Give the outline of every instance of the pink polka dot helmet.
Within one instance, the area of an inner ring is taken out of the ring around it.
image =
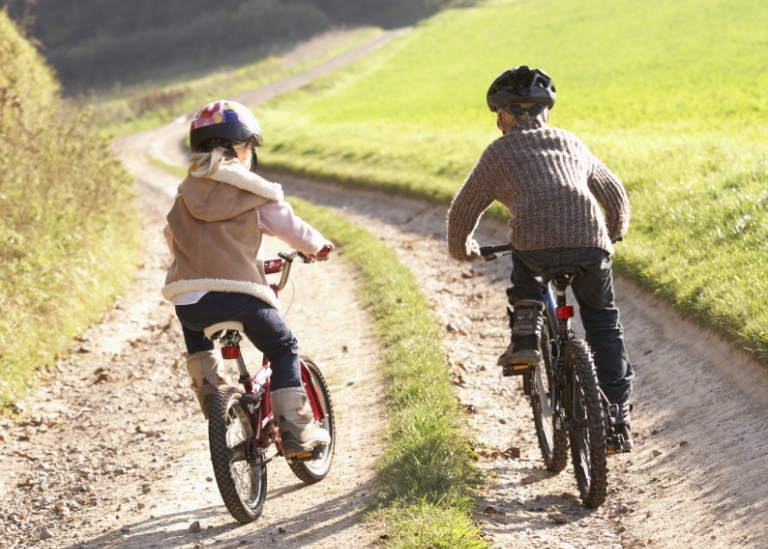
[[[193,152],[198,152],[202,144],[211,139],[221,139],[234,142],[245,142],[249,141],[256,147],[261,145],[263,141],[262,131],[256,118],[248,108],[237,102],[225,100],[221,100],[206,104],[195,116],[190,127],[190,147]]]

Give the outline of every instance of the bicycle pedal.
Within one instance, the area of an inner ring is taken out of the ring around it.
[[[503,367],[503,376],[507,377],[508,376],[523,375],[535,371],[535,365],[529,364],[505,364]]]
[[[321,456],[324,447],[320,447],[314,449],[310,452],[301,453],[296,455],[292,459],[299,461],[304,461],[308,460],[317,459]]]
[[[609,455],[613,455],[631,452],[631,448],[624,448],[624,440],[622,436],[617,435],[606,437],[606,453]]]

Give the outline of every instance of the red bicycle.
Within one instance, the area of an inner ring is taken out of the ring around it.
[[[270,403],[270,365],[266,355],[258,372],[253,377],[248,371],[239,346],[243,325],[235,320],[212,325],[204,330],[210,340],[219,340],[223,358],[236,360],[239,373],[238,383],[243,387],[221,386],[211,402],[209,416],[209,440],[211,459],[219,491],[228,510],[237,521],[246,524],[255,520],[262,514],[267,488],[267,464],[276,457],[283,456],[279,430],[275,424]],[[301,356],[301,379],[317,423],[329,432],[331,440],[329,445],[287,459],[287,463],[294,474],[307,484],[314,484],[325,478],[330,469],[335,446],[335,426],[334,415],[328,386],[318,366],[306,356]],[[265,261],[266,274],[283,273],[279,283],[270,285],[277,294],[288,282],[292,263],[297,256],[307,263],[312,262],[303,253],[295,251],[289,254],[279,253],[279,259]],[[274,455],[267,457],[267,452],[274,444],[276,451]]]

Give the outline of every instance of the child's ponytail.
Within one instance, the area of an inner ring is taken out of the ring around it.
[[[205,178],[211,176],[218,169],[222,162],[234,160],[238,158],[238,152],[248,143],[235,143],[221,139],[209,139],[200,146],[200,151],[193,154],[190,158],[190,165],[187,173],[192,176]],[[246,169],[251,168],[247,164]],[[253,160],[249,157],[249,161]]]

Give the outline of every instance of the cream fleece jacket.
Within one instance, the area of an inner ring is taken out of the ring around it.
[[[325,242],[321,234],[293,214],[290,206],[284,203],[282,188],[245,169],[238,161],[222,164],[209,178],[187,177],[180,186],[172,208],[167,217],[173,262],[168,271],[162,293],[168,301],[183,293],[213,291],[243,293],[257,297],[279,310],[279,303],[275,294],[269,286],[259,252],[264,232],[261,227],[259,209],[270,202],[277,202],[282,216],[290,216],[288,222],[274,224],[281,233],[276,235],[304,253],[317,253]]]

